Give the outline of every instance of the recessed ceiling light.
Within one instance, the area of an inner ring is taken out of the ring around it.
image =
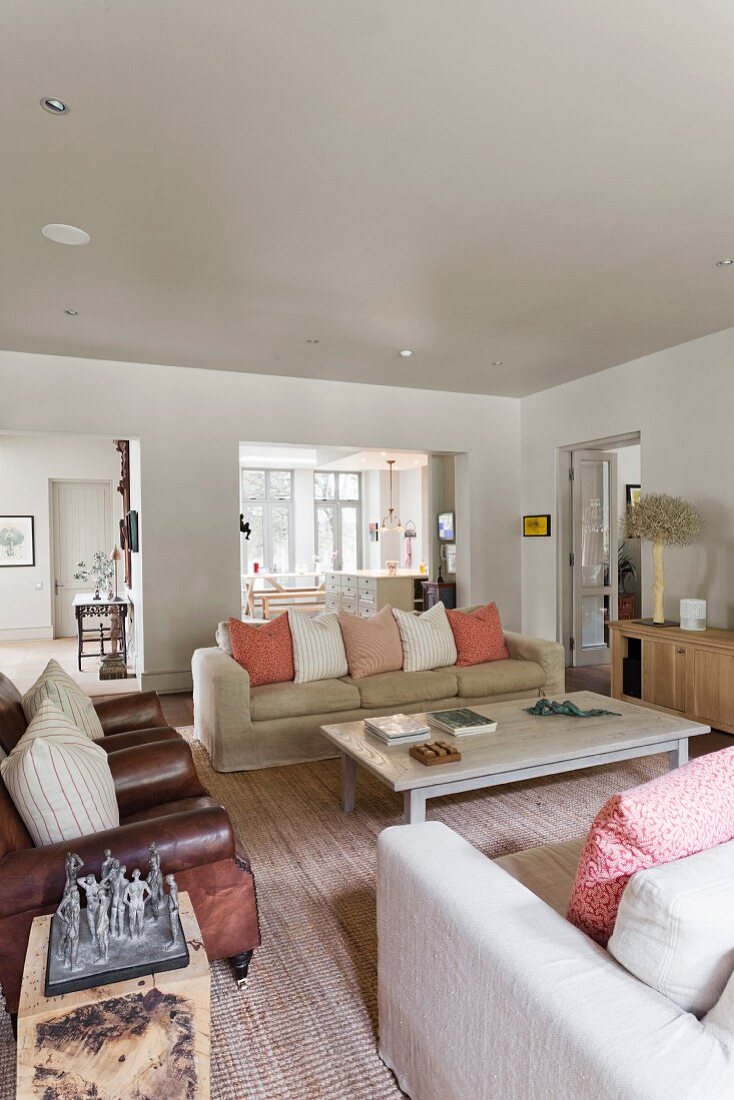
[[[413,353],[412,349],[405,348],[407,349],[401,349],[399,352],[400,357],[407,358],[411,357]]]
[[[503,361],[493,361],[492,364],[494,366],[498,366],[503,365]]]
[[[730,258],[725,258],[716,262],[716,266],[721,267],[729,266],[734,264],[734,259]]]
[[[68,113],[70,109],[67,104],[59,99],[52,97],[43,97],[40,101],[41,106],[50,113],[59,115],[60,114]]]
[[[64,309],[65,314],[69,316],[77,316],[79,311],[71,309],[66,309],[65,311]]]
[[[310,344],[319,344],[320,340],[316,338],[308,338],[307,337],[306,342]]]
[[[79,228],[64,224],[52,223],[42,227],[41,231],[44,237],[57,243],[77,246],[89,243],[90,239],[90,235],[85,231]]]

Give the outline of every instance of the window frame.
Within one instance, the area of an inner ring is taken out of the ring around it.
[[[361,471],[345,470],[315,470],[313,479],[314,503],[314,554],[318,554],[319,547],[318,514],[319,507],[331,509],[333,516],[333,525],[337,555],[333,563],[321,562],[324,571],[344,571],[343,558],[343,535],[342,512],[344,508],[356,508],[357,516],[356,522],[357,536],[357,563],[354,569],[361,570],[363,557],[362,522],[362,484]],[[316,474],[333,474],[335,480],[334,487],[334,497],[319,498],[315,496]],[[357,477],[358,497],[340,497],[340,474],[349,474]]]
[[[294,524],[294,471],[286,468],[269,468],[240,466],[240,510],[247,522],[247,507],[255,505],[263,507],[263,555],[267,560],[259,563],[260,571],[266,574],[271,573],[274,560],[272,510],[279,507],[288,509],[288,564],[284,572],[294,572],[295,539]],[[264,474],[264,495],[261,499],[243,498],[242,475],[244,471]],[[287,473],[290,477],[290,498],[286,500],[281,497],[272,497],[270,491],[270,480],[273,473]],[[241,569],[244,574],[248,574],[247,563],[246,546],[241,547]]]

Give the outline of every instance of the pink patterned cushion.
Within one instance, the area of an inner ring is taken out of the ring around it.
[[[569,904],[568,919],[597,942],[605,945],[613,930],[622,893],[631,875],[639,870],[680,859],[734,838],[734,746],[697,759],[652,781],[612,797],[594,819],[582,852]]]

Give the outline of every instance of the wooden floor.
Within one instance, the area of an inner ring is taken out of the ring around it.
[[[586,668],[567,668],[566,673],[566,689],[568,693],[585,690],[608,696],[610,695],[610,665],[599,665]],[[193,701],[191,692],[161,695],[161,703],[168,722],[173,726],[193,725]],[[734,737],[719,731],[690,740],[689,749],[691,756],[703,755],[734,744]]]

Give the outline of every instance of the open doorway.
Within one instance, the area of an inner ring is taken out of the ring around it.
[[[617,619],[638,617],[641,613],[641,561],[639,541],[621,538],[620,523],[628,503],[641,489],[641,445],[639,432],[621,437],[583,443],[561,449],[559,453],[559,514],[561,518],[559,545],[559,635],[565,647],[567,666],[579,667],[610,664],[610,622]]]
[[[423,609],[423,582],[440,573],[455,593],[455,548],[438,542],[438,511],[454,512],[454,456],[433,456],[423,452],[241,442],[239,452],[242,617],[268,619],[289,609],[310,613],[341,608],[365,616],[378,610],[389,594],[393,606]]]

